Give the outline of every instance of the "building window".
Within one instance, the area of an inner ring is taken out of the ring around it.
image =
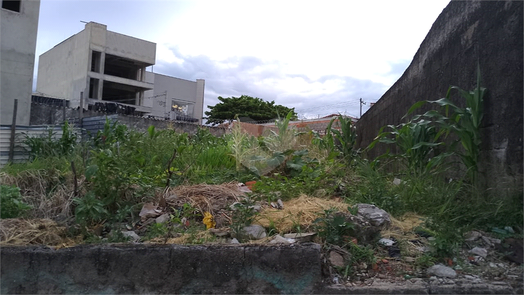
[[[91,64],[91,71],[93,72],[100,73],[101,54],[101,52],[96,51],[92,51]]]
[[[5,9],[17,12],[20,12],[21,0],[3,0],[2,3],[2,8]]]
[[[90,78],[89,91],[89,98],[96,99],[98,99],[99,84],[99,80],[98,79]]]

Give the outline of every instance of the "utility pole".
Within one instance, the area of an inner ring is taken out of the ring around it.
[[[365,105],[366,103],[366,101],[365,103],[361,97],[360,100],[360,119],[362,116],[362,105]]]

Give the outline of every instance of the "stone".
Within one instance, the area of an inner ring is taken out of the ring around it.
[[[428,275],[433,275],[438,277],[449,278],[454,278],[458,275],[457,274],[452,268],[445,266],[441,264],[436,264],[438,265],[434,265],[426,270],[426,271]]]
[[[465,241],[475,241],[482,237],[482,234],[480,232],[476,231],[471,231],[467,233],[466,233],[465,237]]]
[[[391,222],[389,214],[385,211],[379,208],[374,205],[368,204],[357,204],[358,210],[358,214],[362,216],[372,224],[372,225],[377,226],[388,226]]]
[[[235,238],[233,238],[230,243],[233,244],[240,244],[238,240]]]
[[[292,233],[286,234],[285,233],[284,238],[293,239],[300,243],[305,242],[310,242],[317,233],[313,232],[308,232],[310,233]]]
[[[160,216],[155,219],[156,223],[164,223],[169,221],[170,219],[170,215],[168,214],[164,214]]]
[[[155,218],[159,216],[160,216],[162,211],[156,206],[151,203],[145,203],[142,208],[139,214],[140,218],[141,216],[142,221],[144,221],[149,218]]]
[[[278,199],[277,201],[278,209],[283,209],[284,207],[284,205],[281,199]]]
[[[469,253],[486,258],[488,254],[488,252],[485,248],[477,247],[472,248],[474,249],[469,250]]]
[[[125,238],[126,237],[130,237],[132,242],[138,242],[140,240],[140,236],[139,236],[133,231],[121,231]]]
[[[283,237],[279,235],[275,235],[277,236],[274,236],[273,240],[270,241],[270,244],[289,244],[297,242],[294,239],[288,238]]]
[[[248,239],[255,240],[261,239],[266,237],[267,235],[264,227],[263,227],[259,225],[251,225],[243,228],[242,231],[243,235],[245,235]]]
[[[389,239],[383,238],[379,240],[378,243],[388,247],[393,245],[396,242],[394,241]]]
[[[399,185],[403,182],[398,178],[393,178],[395,179],[391,182],[395,185]]]
[[[342,255],[336,251],[330,251],[329,256],[329,261],[331,264],[332,265],[337,267],[341,267],[341,268],[345,266],[345,263],[343,255]]]

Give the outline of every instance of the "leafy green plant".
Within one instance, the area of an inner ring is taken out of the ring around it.
[[[19,217],[24,216],[26,212],[32,208],[32,207],[22,201],[19,188],[15,186],[0,185],[0,199],[1,211],[0,218],[15,218]]]
[[[95,197],[94,192],[88,192],[84,197],[80,198],[74,198],[73,201],[76,205],[75,212],[75,217],[78,223],[83,224],[88,223],[92,223],[101,221],[107,218],[109,214],[105,208],[104,203]]]
[[[67,121],[65,121],[62,126],[62,134],[59,139],[57,135],[52,129],[48,129],[47,135],[44,135],[37,137],[26,136],[24,143],[28,146],[30,154],[30,160],[32,161],[38,158],[57,157],[66,156],[72,154],[77,144],[77,135]]]
[[[335,145],[342,155],[349,164],[355,155],[355,153],[353,149],[356,141],[356,131],[351,118],[340,115],[336,118],[333,118],[328,125],[326,129],[326,134],[327,138],[331,138],[331,142],[327,145],[333,145],[333,136],[336,141]],[[340,129],[334,128],[333,124],[337,122]]]
[[[344,246],[348,243],[348,239],[350,235],[352,230],[354,229],[354,225],[348,221],[346,219],[344,215],[334,209],[329,209],[324,211],[324,213],[313,222],[314,226],[319,237],[322,238],[325,243],[332,244],[340,246]]]

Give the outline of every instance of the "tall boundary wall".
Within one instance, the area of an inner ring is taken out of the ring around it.
[[[523,168],[523,34],[523,1],[473,1],[451,1],[436,20],[407,69],[400,78],[381,98],[374,106],[367,111],[357,123],[357,147],[362,149],[368,146],[377,135],[380,128],[387,125],[396,125],[402,122],[402,118],[415,102],[423,100],[436,100],[445,96],[449,86],[453,85],[469,91],[475,88],[477,63],[480,65],[483,87],[487,88],[487,93],[484,98],[484,118],[481,126],[482,138],[480,170],[486,179],[492,181],[509,175],[522,174]],[[366,155],[373,158],[384,153],[390,146],[378,145]],[[456,92],[452,98],[457,105],[465,107],[464,100]]]

